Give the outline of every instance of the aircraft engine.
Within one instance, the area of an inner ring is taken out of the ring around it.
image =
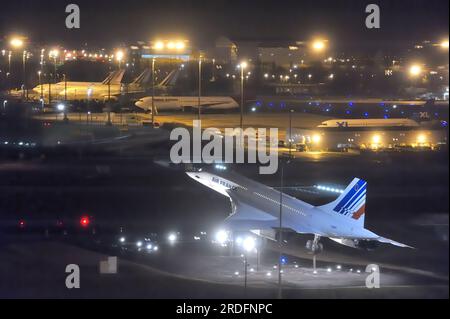
[[[337,238],[331,238],[330,236],[330,239],[342,245],[350,247],[369,251],[374,249],[378,247],[380,243],[378,241],[372,240],[361,240],[357,239]]]

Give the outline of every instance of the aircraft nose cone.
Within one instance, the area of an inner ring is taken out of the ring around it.
[[[195,173],[193,172],[186,172],[187,175],[191,178],[195,179],[195,175],[194,177]]]

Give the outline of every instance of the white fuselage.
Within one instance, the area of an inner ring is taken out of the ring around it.
[[[155,96],[154,101],[154,105],[157,111],[182,110],[186,108],[197,108],[199,104],[199,98],[195,96]],[[239,106],[233,98],[226,96],[204,96],[200,98],[200,107],[203,109],[212,109],[221,110],[238,108]],[[136,106],[146,111],[152,111],[152,96],[142,98],[135,103]]]
[[[120,94],[122,89],[121,84],[112,84],[109,86],[100,82],[66,82],[60,82],[53,84],[45,84],[36,86],[33,90],[33,94],[40,96],[41,93],[47,99],[50,91],[51,93],[52,99],[61,99],[67,97],[68,100],[85,100],[90,99],[97,100],[101,100],[105,98],[109,95],[114,96]]]
[[[189,176],[198,182],[216,191],[225,196],[231,197],[229,190],[233,190],[239,193],[239,197],[245,206],[249,208],[248,211],[262,212],[264,214],[255,214],[255,220],[266,214],[268,217],[265,222],[266,227],[279,228],[280,204],[280,198],[282,203],[282,228],[294,230],[299,233],[315,234],[321,236],[333,238],[362,238],[367,239],[380,237],[351,219],[309,204],[269,187],[241,176],[234,174],[227,174],[226,177],[221,176],[207,172],[187,172]]]
[[[323,129],[330,128],[378,128],[403,127],[419,127],[420,125],[415,121],[411,119],[406,119],[400,118],[398,119],[333,119],[322,122],[318,127]]]

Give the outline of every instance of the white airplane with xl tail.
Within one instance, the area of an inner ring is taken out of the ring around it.
[[[318,253],[324,248],[319,241],[321,237],[327,237],[340,244],[354,248],[367,249],[373,249],[380,243],[386,243],[401,247],[411,247],[393,240],[380,236],[365,228],[364,224],[367,183],[363,179],[355,178],[337,199],[328,204],[320,206],[314,206],[274,189],[234,173],[213,173],[206,171],[186,172],[192,178],[198,182],[229,198],[231,202],[232,211],[230,215],[224,222],[225,229],[235,231],[248,231],[265,238],[276,240],[280,229],[280,205],[282,209],[282,218],[281,231],[315,235],[313,240],[309,240],[306,245],[307,249]]]

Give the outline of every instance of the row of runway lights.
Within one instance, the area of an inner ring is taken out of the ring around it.
[[[256,252],[257,246],[257,242],[253,236],[248,236],[243,238],[238,236],[235,241],[236,244],[241,247],[247,252]],[[224,230],[219,230],[216,234],[215,238],[217,239],[214,241],[222,246],[226,246],[230,239],[227,232]],[[360,275],[361,271],[362,270],[350,268],[349,271],[351,273],[355,272]],[[282,257],[281,262],[284,266],[287,262],[286,257]],[[333,271],[332,267],[328,267],[326,270],[327,273],[332,273]],[[336,270],[341,271],[343,266],[340,265],[336,265]],[[269,271],[266,274],[267,277],[271,277],[273,272]],[[294,263],[294,268],[298,270],[299,266],[297,263]],[[255,273],[255,268],[251,268],[248,270],[252,273]],[[237,271],[233,274],[236,276],[239,276],[241,272]],[[313,270],[313,274],[318,274],[318,270]],[[274,265],[272,269],[277,269],[278,265]],[[244,256],[242,253],[241,257],[244,258]],[[280,271],[283,273],[283,270]]]
[[[350,268],[348,272],[351,273],[361,274],[361,270],[360,269],[356,269]],[[333,268],[332,267],[328,267],[327,269],[326,267],[326,273],[331,273],[333,272]],[[272,277],[273,274],[272,271],[267,271],[266,273],[266,277]],[[340,265],[338,265],[335,267],[338,272],[342,271],[342,266]],[[239,271],[235,271],[234,274],[234,276],[240,276],[240,272]],[[250,268],[249,271],[251,273],[255,273],[255,269],[254,268]],[[294,268],[298,270],[299,266],[298,264],[294,264]],[[318,270],[316,269],[317,270],[313,270],[313,274],[316,275],[318,274]],[[273,266],[274,271],[279,267],[276,265]],[[281,270],[282,275],[284,271],[285,270]]]
[[[135,242],[136,248],[141,249],[145,247],[149,252],[153,251],[155,252],[159,250],[159,246],[153,243],[148,243],[145,241],[139,240]],[[126,237],[122,236],[118,240],[121,245],[125,245],[127,242]]]
[[[239,246],[243,248],[247,253],[251,252],[255,252],[257,248],[257,243],[256,239],[252,236],[246,236],[245,238],[239,237],[236,238],[235,243]],[[216,234],[213,243],[218,244],[225,248],[230,240],[229,237],[228,232],[223,230],[219,230]],[[146,243],[141,240],[135,241],[138,249],[146,248],[150,253],[151,251],[155,252],[159,250],[159,246],[153,243]],[[167,241],[171,244],[175,244],[178,240],[178,233],[169,233],[167,236]],[[119,244],[125,244],[127,239],[123,236],[119,238]],[[355,272],[358,274],[362,273],[360,269],[356,269],[350,268],[349,271],[351,273]],[[342,266],[340,265],[335,265],[336,271],[342,271]],[[333,273],[333,267],[328,267],[326,270],[327,273]],[[265,273],[267,277],[272,277],[272,270]],[[284,257],[282,257],[282,264],[286,264],[288,260]],[[250,273],[254,273],[255,269],[253,267],[248,269]],[[194,236],[194,240],[201,240],[201,236]],[[241,272],[238,271],[234,272],[234,276],[239,276]],[[298,264],[294,262],[294,268],[296,269],[300,268]],[[206,236],[206,232],[201,232],[200,235],[202,236]],[[317,269],[313,270],[313,274],[318,274]],[[275,270],[279,267],[274,264],[273,269]],[[242,253],[241,258],[245,257]],[[281,270],[281,274],[285,271]]]

